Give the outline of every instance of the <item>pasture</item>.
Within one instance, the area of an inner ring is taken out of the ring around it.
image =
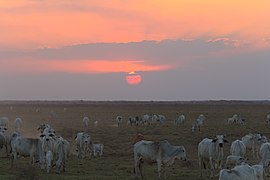
[[[224,146],[224,157],[228,156],[230,144],[233,140],[238,139],[251,132],[258,132],[263,134],[270,140],[270,129],[265,122],[266,115],[270,113],[270,102],[241,102],[221,101],[199,102],[127,102],[123,101],[95,102],[78,101],[62,102],[0,102],[0,117],[5,116],[9,118],[9,125],[8,132],[13,131],[13,123],[16,117],[20,117],[23,121],[22,130],[22,134],[26,137],[38,137],[39,133],[37,127],[42,123],[49,123],[56,130],[56,134],[65,137],[71,144],[71,155],[66,163],[66,172],[60,174],[56,174],[54,169],[49,174],[39,168],[40,167],[30,165],[30,158],[19,158],[17,167],[10,168],[10,158],[6,157],[5,150],[1,148],[0,159],[0,169],[1,167],[0,179],[105,179],[133,179],[133,151],[132,138],[138,132],[142,133],[147,140],[162,140],[166,139],[173,145],[182,145],[186,148],[188,161],[184,162],[180,160],[176,161],[174,165],[166,168],[167,179],[200,180],[199,173],[197,153],[197,147],[199,142],[205,137],[211,138],[217,134],[226,134],[226,138],[229,142]],[[84,116],[88,116],[90,120],[90,125],[88,132],[91,136],[94,143],[104,143],[104,155],[100,157],[88,159],[78,159],[76,156],[76,149],[74,143],[74,138],[77,132],[83,131],[82,120]],[[159,126],[139,127],[131,127],[126,124],[128,116],[141,116],[145,114],[163,114],[167,117],[165,124]],[[191,132],[191,126],[193,121],[197,118],[199,114],[204,114],[206,118],[205,122],[200,131]],[[146,179],[157,179],[157,169],[156,164],[151,166],[144,164],[144,172]],[[227,124],[227,119],[236,113],[246,119],[246,125],[231,125]],[[182,113],[186,116],[187,122],[177,127],[174,124],[174,120]],[[123,116],[123,123],[120,128],[116,126],[115,118],[119,115]],[[249,163],[254,164],[258,163],[260,160],[250,156]],[[98,121],[97,127],[94,127],[94,121]]]

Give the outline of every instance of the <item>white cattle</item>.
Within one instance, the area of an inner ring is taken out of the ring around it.
[[[248,158],[244,158],[240,156],[234,155],[229,155],[228,157],[227,155],[225,167],[228,169],[230,169],[236,166],[236,165],[240,165],[244,163],[246,163],[247,159]]]
[[[180,115],[179,116],[175,121],[175,125],[177,125],[184,124],[186,119],[185,117],[186,116],[182,114]]]
[[[120,127],[120,124],[122,124],[123,118],[122,116],[117,116],[116,119],[117,126]]]
[[[227,124],[235,124],[238,118],[238,115],[236,114],[235,113],[232,117],[228,118],[227,122],[229,123]]]
[[[193,122],[192,127],[192,132],[196,131],[194,130],[199,130],[200,132],[200,127],[203,125],[204,121],[203,119],[199,118],[198,118]]]
[[[54,142],[54,147],[53,151],[55,155],[57,151],[58,142],[59,143],[63,143],[64,145],[64,149],[65,159],[67,159],[69,157],[70,153],[70,144],[67,140],[60,136],[61,137],[56,137],[55,135],[54,139],[55,143]]]
[[[240,156],[244,157],[246,153],[246,147],[244,143],[240,140],[236,140],[231,143],[230,152],[231,154],[236,156]]]
[[[127,124],[131,126],[136,125],[136,118],[132,116],[128,117],[128,119]]]
[[[88,130],[90,119],[88,117],[84,117],[82,121],[83,122],[83,126],[86,132],[87,128]]]
[[[250,166],[246,164],[244,165],[239,165],[230,170],[228,169],[222,169],[219,174],[219,180],[263,180],[263,174],[262,176],[263,170],[262,166],[257,165],[253,166]]]
[[[158,115],[157,121],[160,125],[161,124],[165,123],[166,118],[165,115],[160,115],[162,114]]]
[[[44,152],[43,154],[42,148],[42,144],[40,139],[30,138],[26,138],[22,137],[15,132],[15,133],[12,134],[11,139],[11,150],[12,154],[11,163],[11,167],[13,167],[14,160],[16,163],[18,155],[25,157],[26,157],[30,156],[31,162],[34,165],[35,162],[38,161],[42,169],[44,169],[45,159]]]
[[[6,151],[8,157],[8,138],[6,134],[5,135],[5,131],[8,129],[4,127],[0,127],[0,149],[4,148],[2,147],[5,146]]]
[[[59,141],[56,142],[56,150],[55,154],[56,158],[55,157],[56,161],[56,165],[57,173],[64,172],[65,172],[65,164],[67,155],[66,154],[68,150],[65,148],[67,148],[66,143],[63,139],[59,138]]]
[[[270,124],[270,115],[269,113],[266,117],[266,120],[267,124]]]
[[[252,153],[253,157],[257,157],[258,159],[259,155],[259,149],[262,143],[263,143],[267,142],[267,138],[266,137],[261,135],[262,134],[255,133],[257,134],[248,133],[250,134],[248,134],[243,137],[242,136],[242,141],[245,145],[247,150],[248,149],[252,150]]]
[[[45,155],[47,155],[45,154],[49,151],[53,151],[54,143],[54,142],[53,138],[54,134],[49,133],[45,133],[40,135],[42,145],[42,149]]]
[[[102,144],[92,144],[92,149],[94,157],[97,157],[99,154],[100,158],[103,154],[104,145]]]
[[[142,116],[142,121],[143,125],[150,125],[150,117],[151,119],[150,115],[146,114]]]
[[[6,117],[0,117],[0,127],[8,127],[9,121],[10,120]]]
[[[90,153],[90,149],[91,139],[90,135],[84,132],[81,132],[77,133],[77,134],[75,138],[75,142],[77,147],[78,154],[78,158],[84,158],[89,151]]]
[[[53,155],[52,151],[49,150],[46,154],[46,165],[47,173],[50,173],[52,167],[53,159]]]
[[[210,177],[213,177],[214,169],[217,168],[221,169],[221,167],[223,163],[223,157],[224,155],[223,150],[223,146],[224,142],[227,142],[223,135],[217,135],[214,139],[204,138],[198,145],[198,155],[200,172],[201,178],[202,176],[202,171],[203,165],[205,168],[209,166],[206,165],[210,165]]]
[[[264,166],[265,168],[269,166],[270,158],[270,143],[263,143],[260,148],[259,152],[261,157],[261,160],[259,164]]]
[[[96,128],[98,125],[98,121],[96,121],[98,120],[94,121],[94,127]]]
[[[21,132],[22,124],[22,119],[17,117],[14,122],[14,130],[18,132]]]
[[[157,163],[158,173],[158,177],[161,177],[161,167],[162,165],[169,166],[173,164],[176,158],[177,159],[181,159],[185,161],[186,161],[186,151],[184,147],[182,146],[174,146],[172,145],[167,141],[166,140],[158,142],[148,141],[142,140],[134,144],[134,150],[133,148],[134,153],[135,169],[134,167],[135,176],[137,177],[139,172],[141,177],[143,177],[142,172],[142,162],[146,162],[150,164],[155,163]]]

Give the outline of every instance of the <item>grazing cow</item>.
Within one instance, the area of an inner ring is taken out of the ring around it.
[[[46,156],[46,165],[47,173],[50,173],[52,167],[53,159],[53,155],[52,151],[48,150],[50,151],[47,151]]]
[[[182,113],[175,121],[176,126],[177,125],[184,124],[186,119],[184,115]]]
[[[144,136],[140,133],[137,133],[134,137],[132,141],[133,145],[139,141],[144,140]]]
[[[246,163],[247,159],[248,158],[244,158],[240,156],[233,155],[229,155],[229,157],[228,155],[226,159],[226,163],[225,167],[228,169],[230,169],[236,166],[236,165],[240,165],[244,163]]]
[[[205,138],[198,144],[198,155],[200,172],[201,178],[202,176],[202,171],[203,165],[205,168],[209,166],[206,165],[210,165],[210,177],[213,177],[214,169],[219,168],[220,170],[223,162],[223,146],[224,142],[227,142],[223,135],[215,135],[217,136],[213,139]]]
[[[222,169],[219,174],[219,180],[263,180],[263,167],[259,165],[250,166],[246,164],[244,165],[239,165],[230,170],[228,169]]]
[[[0,127],[8,127],[9,121],[10,120],[6,117],[0,117]]]
[[[235,114],[230,118],[229,117],[227,121],[228,123],[229,124],[236,124],[237,118],[238,120],[238,116],[239,115]]]
[[[26,157],[30,156],[31,162],[33,166],[36,161],[39,161],[39,163],[42,169],[44,169],[45,159],[44,152],[43,154],[42,148],[42,144],[40,139],[30,138],[26,138],[22,137],[17,133],[16,132],[12,134],[11,139],[11,150],[12,154],[11,163],[11,167],[13,167],[13,164],[14,160],[17,161],[17,156],[19,155],[25,157]]]
[[[158,142],[148,141],[142,140],[134,144],[134,150],[133,148],[134,154],[135,167],[134,169],[136,178],[138,176],[138,172],[143,179],[142,170],[142,164],[144,161],[150,164],[155,163],[157,163],[158,171],[158,177],[161,177],[161,167],[162,165],[169,166],[173,164],[176,158],[177,159],[181,159],[185,161],[186,161],[186,152],[184,147],[182,146],[174,146],[172,145],[167,141],[166,140]]]
[[[85,157],[87,152],[90,152],[90,150],[91,139],[90,135],[84,132],[81,132],[77,133],[77,134],[75,138],[75,142],[77,147],[78,154],[78,158],[83,158]]]
[[[92,149],[94,157],[97,157],[98,154],[100,157],[104,154],[103,153],[104,145],[102,144],[92,144]]]
[[[231,145],[230,152],[231,154],[236,156],[240,156],[244,157],[246,152],[246,147],[244,143],[240,140],[236,140],[232,142]]]
[[[120,125],[122,122],[123,121],[123,117],[121,116],[117,116],[116,119],[117,127],[120,127]]]
[[[22,119],[20,118],[16,118],[14,122],[14,129],[16,132],[20,132],[21,131],[22,123]]]

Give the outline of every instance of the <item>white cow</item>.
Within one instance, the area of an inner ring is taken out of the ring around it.
[[[90,120],[88,117],[84,117],[82,121],[83,122],[83,126],[85,131],[88,129]]]
[[[99,154],[100,158],[103,154],[104,145],[102,144],[92,144],[92,149],[94,157],[97,157]]]
[[[179,116],[175,121],[176,126],[177,125],[184,124],[186,119],[185,117],[186,116],[182,114],[180,115]]]
[[[142,116],[142,124],[145,125],[150,125],[151,122],[150,121],[151,116],[147,114],[146,114]]]
[[[47,173],[50,173],[52,167],[53,159],[53,155],[52,151],[49,150],[46,154],[46,165]]]
[[[7,129],[6,127],[0,127],[0,149],[4,148],[2,147],[5,146],[6,151],[8,157],[8,143],[9,145],[8,141],[8,137],[5,132]]]
[[[78,154],[78,158],[84,158],[89,151],[90,154],[90,149],[91,139],[90,135],[84,132],[81,132],[77,133],[77,134],[75,138],[75,142],[77,147]]]
[[[11,167],[13,167],[13,162],[15,161],[16,163],[18,155],[23,156],[25,157],[30,156],[31,162],[34,165],[35,162],[38,161],[42,169],[44,169],[45,159],[44,152],[43,154],[42,148],[42,144],[40,139],[32,138],[25,138],[21,136],[17,133],[16,132],[12,134],[11,139],[11,150],[12,154],[11,163]]]
[[[14,130],[18,132],[21,132],[22,124],[22,119],[17,117],[14,122]]]
[[[9,121],[10,120],[6,117],[0,117],[0,127],[8,127]]]
[[[260,148],[260,153],[259,151],[261,158],[261,160],[259,164],[264,166],[265,168],[269,166],[270,158],[270,143],[263,143]]]
[[[230,169],[236,166],[236,165],[240,165],[246,163],[247,159],[248,158],[244,158],[240,156],[234,155],[229,155],[228,157],[227,155],[225,167],[228,169]]]
[[[59,138],[59,141],[56,142],[56,150],[55,154],[56,158],[55,157],[56,161],[56,165],[57,173],[64,172],[65,172],[65,166],[67,149],[66,149],[67,147],[65,141],[63,139]]]
[[[239,165],[230,170],[228,169],[222,169],[219,174],[219,180],[263,180],[263,167],[258,165],[252,166],[250,166],[247,164],[243,165]]]
[[[162,165],[169,166],[173,164],[176,158],[177,159],[181,159],[185,161],[186,161],[186,151],[184,147],[182,146],[175,146],[171,145],[168,141],[164,140],[164,141],[157,142],[142,140],[134,144],[134,150],[133,148],[135,165],[134,171],[137,178],[139,172],[141,177],[143,177],[141,167],[142,169],[142,162],[146,162],[150,164],[155,163],[157,163],[158,171],[158,177],[161,177],[161,167]]]
[[[210,165],[210,177],[213,177],[214,169],[219,168],[220,170],[223,163],[223,157],[224,155],[223,150],[223,146],[224,142],[227,142],[223,135],[215,135],[217,136],[213,139],[205,138],[198,144],[198,158],[199,160],[200,174],[202,178],[202,171],[203,165],[205,168],[209,166],[206,165]]]
[[[253,159],[255,157],[257,157],[258,159],[259,155],[259,149],[262,143],[263,143],[267,142],[267,138],[266,137],[261,135],[262,134],[255,133],[257,134],[248,133],[250,134],[248,134],[243,137],[242,136],[242,141],[245,145],[247,150],[248,149],[252,150]]]
[[[120,127],[120,124],[122,124],[123,118],[122,116],[117,116],[116,119],[117,127]]]
[[[269,113],[266,117],[266,120],[267,124],[270,124],[270,115]]]
[[[240,156],[244,157],[246,153],[246,147],[244,143],[240,140],[236,140],[231,143],[230,152],[231,154],[236,156]]]
[[[96,128],[98,125],[98,121],[96,121],[98,120],[94,121],[94,127]]]
[[[238,118],[238,115],[236,114],[235,113],[232,117],[228,118],[227,122],[229,123],[227,124],[235,124]]]

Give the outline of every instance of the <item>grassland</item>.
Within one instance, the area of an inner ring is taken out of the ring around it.
[[[133,159],[131,139],[138,132],[144,134],[146,139],[151,140],[160,140],[167,139],[172,144],[185,146],[188,158],[187,162],[178,161],[171,167],[166,168],[168,179],[199,180],[199,172],[197,158],[197,144],[205,137],[212,137],[217,134],[225,134],[229,142],[224,148],[225,157],[229,152],[230,142],[241,137],[250,132],[261,132],[270,140],[270,128],[265,123],[266,114],[270,113],[270,102],[232,102],[228,101],[204,102],[86,102],[82,101],[66,102],[43,102],[0,102],[0,116],[5,116],[10,119],[9,132],[13,130],[13,122],[16,117],[21,117],[23,121],[22,133],[27,137],[38,137],[39,133],[37,130],[38,125],[42,123],[50,123],[55,129],[57,134],[62,136],[71,142],[72,150],[72,154],[67,163],[66,172],[57,175],[54,170],[49,174],[40,170],[38,167],[30,166],[30,158],[20,158],[18,161],[18,166],[14,168],[10,169],[10,159],[5,156],[4,149],[0,150],[0,169],[1,167],[0,179],[98,179],[110,180],[133,179]],[[88,131],[95,143],[103,143],[105,147],[103,157],[90,159],[78,160],[76,154],[74,143],[74,138],[77,132],[82,131],[82,118],[88,115],[91,121],[91,126]],[[126,120],[128,116],[142,115],[145,114],[164,114],[167,119],[165,124],[161,126],[139,127],[130,127],[126,125]],[[200,114],[204,114],[207,117],[205,123],[200,132],[191,133],[191,122]],[[242,117],[246,119],[246,124],[242,126],[226,124],[226,119],[236,113],[241,114]],[[145,171],[146,179],[156,179],[157,175],[156,165],[151,166],[145,165]],[[175,128],[174,121],[180,113],[184,113],[188,119],[187,123]],[[122,115],[125,119],[122,127],[116,127],[115,118],[118,115]],[[250,158],[249,162],[253,164],[259,162],[259,159]],[[98,119],[98,126],[95,128],[92,123]]]

